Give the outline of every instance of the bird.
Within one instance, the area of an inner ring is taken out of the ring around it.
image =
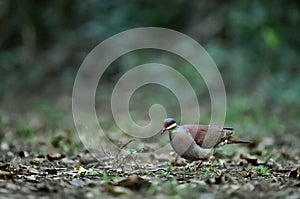
[[[200,169],[203,162],[209,160],[213,154],[216,148],[228,144],[248,144],[252,142],[240,140],[232,136],[234,133],[234,129],[230,127],[219,128],[215,126],[205,125],[194,125],[196,124],[178,125],[173,118],[166,118],[164,121],[162,131],[161,129],[161,134],[164,134],[167,130],[169,133],[169,137],[171,145],[175,152],[181,157],[187,160],[192,161],[199,161],[196,171]],[[208,134],[209,128],[212,132]]]

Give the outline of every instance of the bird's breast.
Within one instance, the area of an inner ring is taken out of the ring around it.
[[[196,144],[192,136],[188,133],[184,131],[180,131],[180,129],[177,129],[177,131],[171,131],[169,134],[171,145],[175,152],[180,156],[188,160],[194,161],[198,160],[202,160],[209,159],[213,152],[213,149],[209,148],[202,148]]]

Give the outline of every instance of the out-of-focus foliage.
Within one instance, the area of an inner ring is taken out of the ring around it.
[[[300,5],[298,1],[207,1],[185,1],[181,0],[151,1],[130,1],[118,0],[112,1],[80,0],[44,1],[26,0],[22,1],[12,0],[1,0],[0,5],[0,99],[6,103],[12,99],[23,99],[29,96],[44,95],[55,99],[61,94],[70,96],[76,72],[84,58],[91,49],[105,39],[115,34],[128,29],[146,26],[155,26],[175,29],[192,37],[203,45],[217,64],[222,74],[228,95],[228,119],[230,123],[237,120],[242,116],[251,118],[250,125],[267,118],[271,118],[266,122],[275,129],[282,118],[288,120],[299,118],[300,76],[299,62],[300,48]],[[137,55],[130,58],[125,57],[115,63],[115,67],[107,71],[105,78],[108,84],[115,81],[118,76],[136,65],[152,59],[168,63],[168,61],[158,58],[155,53],[150,56]],[[198,75],[192,69],[177,65],[173,66],[190,80],[193,86],[200,84]],[[206,93],[199,88],[199,97],[205,97]]]
[[[74,77],[77,69],[85,56],[92,48],[105,39],[112,35],[130,28],[145,26],[179,27],[184,26],[184,22],[188,20],[189,10],[192,4],[181,1],[166,1],[162,3],[158,1],[96,1],[92,0],[82,1],[72,1],[68,0],[60,1],[44,1],[24,0],[26,1],[3,0],[0,6],[0,27],[1,35],[0,44],[1,48],[0,55],[0,74],[3,81],[0,88],[1,96],[12,91],[27,89],[31,92],[36,91],[58,84],[66,88],[72,87]],[[173,8],[165,12],[166,8],[170,6]],[[59,81],[54,84],[53,81]]]

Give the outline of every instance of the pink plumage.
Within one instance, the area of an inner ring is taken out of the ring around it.
[[[214,127],[207,125],[196,125],[190,124],[181,126],[176,124],[175,120],[172,118],[167,118],[164,122],[164,126],[161,132],[169,131],[170,142],[173,148],[177,154],[184,158],[188,160],[194,161],[199,160],[201,161],[197,168],[199,168],[203,160],[208,160],[212,155],[215,148],[226,144],[249,143],[248,141],[244,141],[237,139],[232,136],[234,132],[233,128],[228,127],[224,128],[220,128]],[[209,135],[207,134],[210,129],[212,131]]]

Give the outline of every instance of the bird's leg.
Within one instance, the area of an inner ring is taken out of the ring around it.
[[[174,161],[173,164],[175,166],[177,166],[177,163],[179,155],[177,153]]]
[[[176,153],[175,161],[175,165],[177,165],[177,163],[179,155],[177,154]]]
[[[197,171],[201,168],[202,164],[204,161],[203,160],[199,160],[199,162],[196,168],[196,172]]]
[[[203,162],[207,162],[209,160],[199,160],[199,162],[195,170],[198,171],[202,168],[202,166]]]

